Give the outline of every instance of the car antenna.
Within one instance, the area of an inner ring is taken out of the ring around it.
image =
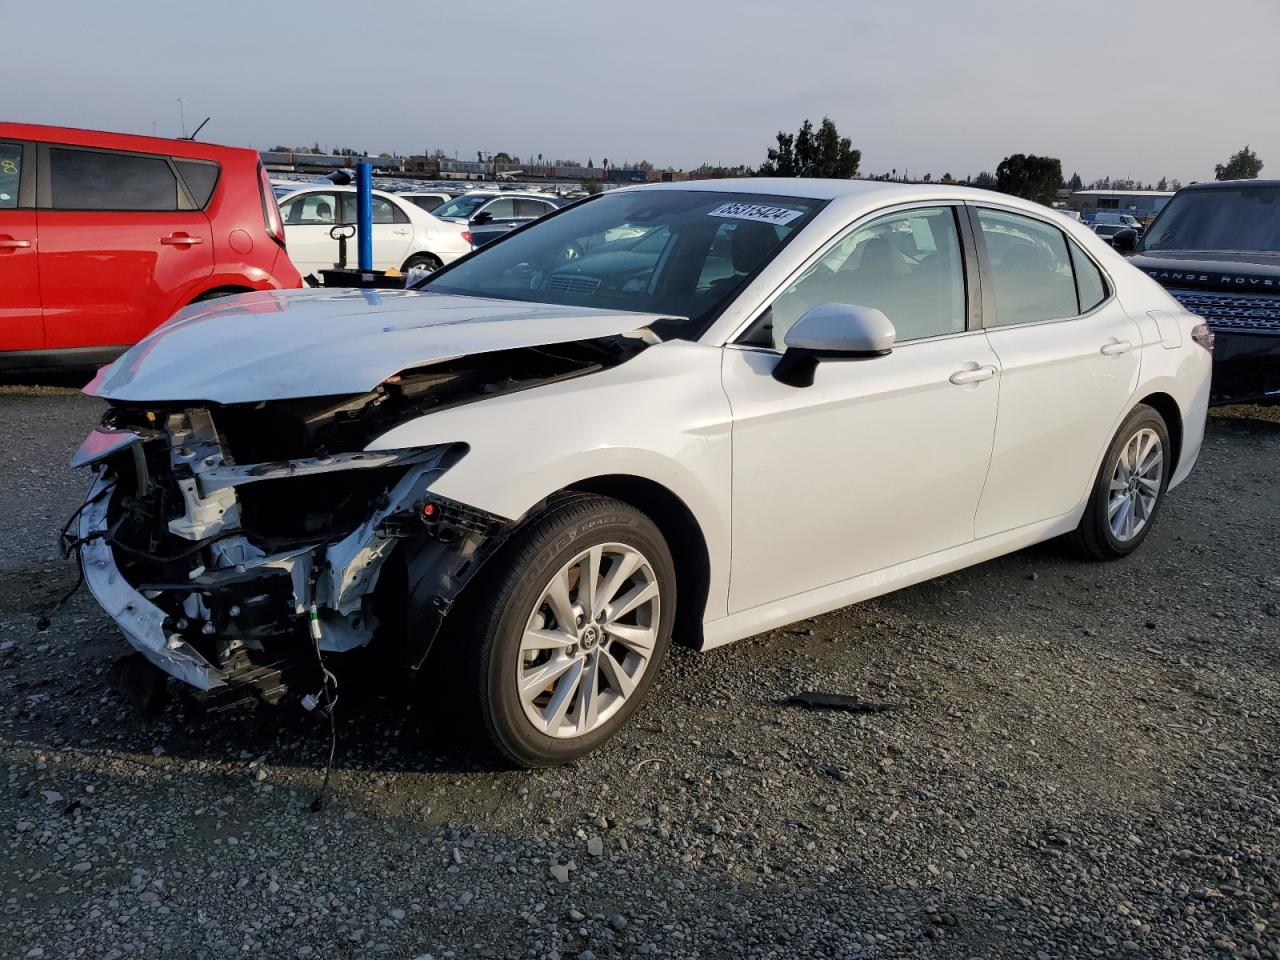
[[[199,133],[208,122],[210,121],[211,117],[206,117],[189,136],[181,138],[185,140],[194,141]]]

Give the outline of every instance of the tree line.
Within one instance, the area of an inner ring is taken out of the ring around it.
[[[795,135],[779,130],[774,146],[768,148],[765,161],[753,170],[746,166],[714,169],[721,176],[813,177],[848,179],[858,178],[862,153],[852,145],[851,137],[841,135],[830,118],[824,116],[816,131],[810,119],[806,119]],[[1065,179],[1060,158],[1017,153],[1002,159],[993,174],[985,170],[960,182],[947,171],[937,182],[958,183],[996,190],[1048,205],[1053,203],[1061,190],[1087,189],[1078,172]],[[1263,163],[1247,145],[1222,164],[1215,165],[1215,179],[1220,180],[1253,179],[1259,176]],[[1154,185],[1131,179],[1106,177],[1089,183],[1088,189],[1127,191],[1134,190],[1178,190],[1182,185],[1179,180],[1162,177]],[[898,171],[895,167],[891,172],[863,177],[874,180],[899,180]],[[917,182],[935,182],[932,173],[925,173]],[[914,182],[905,170],[901,179]],[[704,165],[699,172],[711,170]]]

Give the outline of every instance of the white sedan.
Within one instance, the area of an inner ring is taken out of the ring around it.
[[[77,529],[87,583],[132,644],[158,667],[200,688],[271,686],[263,695],[327,702],[329,674],[356,647],[382,659],[389,680],[422,674],[444,677],[473,728],[516,765],[556,765],[601,746],[642,703],[672,639],[709,649],[1065,534],[1080,552],[1103,561],[1128,556],[1151,534],[1165,496],[1190,474],[1202,444],[1213,340],[1205,325],[1083,227],[1017,198],[957,187],[795,179],[735,180],[624,188],[583,202],[438,272],[414,291],[270,291],[190,307],[106,368],[86,390],[111,406],[74,460],[98,471]]]
[[[434,270],[470,251],[470,237],[464,237],[454,225],[443,222],[413,203],[394,194],[374,190],[372,198],[372,234],[373,268],[379,270],[395,269],[405,272],[416,267]],[[356,225],[356,187],[321,184],[301,188],[278,198],[285,230],[287,250],[295,266],[303,275],[332,267],[338,262],[339,242],[333,235],[334,226]],[[354,269],[358,262],[357,238],[353,235],[347,242],[346,265]]]

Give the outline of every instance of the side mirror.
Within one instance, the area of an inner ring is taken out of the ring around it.
[[[486,211],[481,211],[472,218],[471,222],[475,224],[485,224],[490,222],[494,219],[492,214]]]
[[[880,310],[865,306],[835,303],[828,303],[813,307],[800,317],[784,337],[786,349],[772,376],[781,383],[796,387],[812,386],[817,363],[824,360],[862,360],[886,355],[891,352],[896,336],[892,323]]]
[[[1137,232],[1131,228],[1127,228],[1114,234],[1111,240],[1111,244],[1115,250],[1123,255],[1131,255],[1136,251],[1138,236]]]

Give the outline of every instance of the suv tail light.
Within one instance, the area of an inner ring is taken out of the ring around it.
[[[470,231],[466,231],[464,230],[461,235],[464,242],[469,245],[472,243],[472,235]]]
[[[1195,326],[1191,332],[1191,339],[1200,346],[1209,352],[1213,354],[1215,342],[1215,335],[1212,329],[1208,324],[1200,323]]]
[[[286,241],[282,218],[276,201],[274,192],[265,169],[259,164],[258,168],[260,184],[260,191],[264,220],[264,225],[268,234],[282,249],[286,249]]]

